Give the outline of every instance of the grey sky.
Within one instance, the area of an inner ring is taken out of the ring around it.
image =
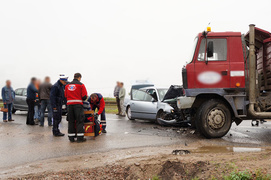
[[[255,1],[219,0],[176,1],[140,0],[131,1],[127,0],[119,1],[93,1],[87,0],[83,1],[55,0],[50,1],[28,0],[0,0],[0,52],[1,66],[0,87],[4,85],[6,79],[12,79],[13,88],[26,87],[31,77],[35,76],[42,79],[47,75],[51,76],[53,82],[56,81],[59,73],[66,73],[72,79],[74,72],[81,72],[83,76],[82,82],[86,85],[88,92],[100,92],[107,96],[111,96],[116,80],[123,81],[127,88],[136,79],[148,79],[159,86],[167,87],[172,84],[181,84],[181,68],[189,59],[194,37],[205,29],[208,23],[211,22],[212,31],[239,31],[246,33],[251,22],[261,28],[271,31],[270,16],[271,0],[259,1],[264,6],[256,5]]]

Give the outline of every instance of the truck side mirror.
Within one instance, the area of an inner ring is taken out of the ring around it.
[[[209,41],[207,47],[207,57],[213,57],[213,50],[214,52],[213,45],[213,41]]]

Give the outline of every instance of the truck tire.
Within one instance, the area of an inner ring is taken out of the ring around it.
[[[196,120],[196,126],[200,133],[207,138],[218,138],[222,137],[227,134],[231,127],[232,122],[231,113],[228,107],[223,101],[215,99],[211,99],[202,104],[198,110]]]
[[[132,118],[131,113],[131,109],[129,105],[126,110],[126,113],[129,120],[134,120],[136,119]]]

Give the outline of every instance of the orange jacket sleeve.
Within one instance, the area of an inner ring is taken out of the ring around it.
[[[100,101],[98,114],[100,115],[103,111],[105,108],[105,102],[103,97]]]

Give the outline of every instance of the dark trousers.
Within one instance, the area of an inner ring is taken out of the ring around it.
[[[56,108],[58,109],[57,110],[53,110],[53,128],[52,130],[54,135],[57,135],[59,132],[60,134],[59,125],[62,119],[62,106],[60,106]]]
[[[84,112],[83,105],[79,104],[75,104],[73,105],[68,105],[68,116],[67,114],[68,122],[68,136],[71,137],[83,137],[85,132],[84,127]]]
[[[103,129],[105,130],[106,128],[106,121],[105,110],[105,108],[101,114],[100,113],[101,119],[101,124]],[[95,106],[91,109],[94,111],[97,109],[99,110],[99,107]]]
[[[116,97],[116,101],[118,110],[118,114],[122,113],[121,112],[120,101],[119,97]]]
[[[35,124],[34,121],[34,112],[35,100],[31,99],[28,99],[27,97],[26,101],[28,106],[28,110],[26,124],[30,125],[34,125]]]
[[[3,120],[7,120],[7,113],[8,115],[8,120],[12,120],[12,110],[13,104],[11,103],[9,104],[4,104],[4,108],[7,108],[8,109],[8,113],[4,112],[3,113]]]

